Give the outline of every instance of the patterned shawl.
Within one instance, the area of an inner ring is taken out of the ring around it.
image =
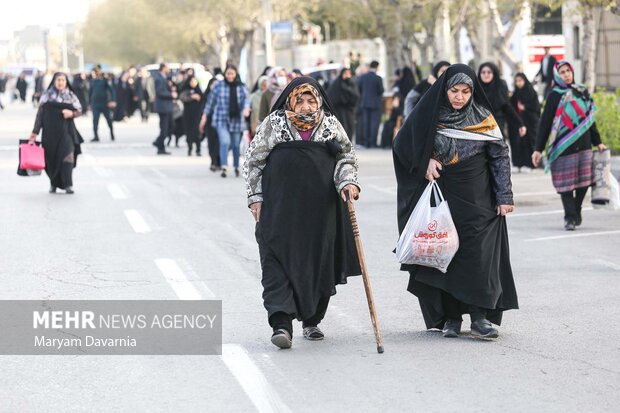
[[[322,99],[320,94],[311,84],[306,83],[295,87],[287,97],[286,106],[286,115],[295,128],[299,131],[307,131],[317,126],[321,119],[323,111],[322,108]],[[296,113],[295,108],[299,103],[303,94],[310,94],[314,97],[318,104],[318,108],[315,112],[301,113]]]
[[[458,156],[454,139],[461,139],[479,141],[503,140],[500,129],[492,113],[473,99],[474,81],[466,74],[461,72],[454,75],[447,81],[446,90],[451,88],[458,84],[466,84],[472,89],[472,96],[467,104],[461,110],[455,110],[446,98],[447,104],[440,107],[435,142],[435,155],[439,161],[446,165],[458,162]]]
[[[554,84],[553,91],[562,95],[561,99],[556,110],[549,141],[549,145],[546,150],[547,158],[545,171],[549,171],[551,163],[556,159],[569,147],[576,141],[591,127],[594,122],[594,114],[596,107],[585,86],[576,83],[566,84],[561,78],[559,74],[559,68],[563,66],[567,65],[574,74],[574,71],[570,63],[564,60],[557,63],[554,68]]]
[[[67,103],[72,104],[75,110],[79,111],[83,110],[81,104],[72,89],[67,74],[60,72],[54,73],[54,75],[50,84],[45,92],[41,96],[41,97],[39,102],[41,106],[47,102],[52,102]],[[55,84],[55,80],[60,76],[64,76],[67,80],[67,86],[62,90],[56,89]]]

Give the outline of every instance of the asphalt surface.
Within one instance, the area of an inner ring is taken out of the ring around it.
[[[187,157],[185,142],[168,157],[157,157],[150,143],[157,134],[157,117],[144,124],[135,117],[116,126],[117,142],[109,143],[106,122],[100,122],[101,144],[85,144],[74,175],[75,195],[49,194],[47,177],[17,177],[17,139],[28,137],[36,114],[30,106],[15,104],[0,113],[0,299],[144,299],[167,300],[180,298],[157,263],[165,259],[177,266],[204,299],[223,299],[224,356],[0,356],[0,411],[175,411],[412,412],[584,412],[615,411],[620,401],[620,227],[620,212],[585,209],[583,225],[574,232],[564,232],[560,198],[553,190],[550,177],[539,171],[512,176],[517,209],[508,219],[512,263],[521,309],[505,313],[498,340],[488,342],[471,338],[467,321],[459,339],[444,339],[439,332],[426,331],[416,298],[406,291],[407,275],[401,272],[391,251],[396,243],[395,182],[390,151],[359,150],[361,198],[356,207],[386,351],[377,355],[361,277],[339,287],[322,325],[327,338],[321,342],[305,341],[296,322],[292,350],[278,350],[269,341],[271,333],[261,301],[260,264],[242,178],[222,178],[208,170],[208,157]],[[92,136],[89,116],[76,120],[79,129],[88,141]]]

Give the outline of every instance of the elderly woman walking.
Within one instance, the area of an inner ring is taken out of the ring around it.
[[[336,293],[335,285],[345,283],[348,276],[361,274],[351,226],[343,198],[358,199],[357,164],[353,148],[342,126],[333,114],[333,109],[322,87],[311,77],[298,77],[290,83],[273,106],[271,114],[262,122],[247,152],[244,168],[249,206],[256,221],[256,235],[261,259],[264,306],[267,310],[269,323],[273,329],[272,343],[281,348],[291,348],[293,331],[292,318],[303,321],[303,336],[310,340],[322,340],[325,336],[318,326],[325,315],[331,295]]]
[[[58,72],[54,75],[50,84],[41,97],[33,131],[29,139],[33,144],[42,128],[42,143],[45,153],[45,169],[51,184],[49,192],[54,194],[57,188],[64,189],[67,194],[74,194],[72,172],[77,163],[77,156],[81,153],[80,144],[84,142],[76,128],[73,119],[81,115],[82,108],[78,98],[71,88],[66,74]]]
[[[553,185],[561,197],[564,209],[565,229],[571,231],[582,223],[581,207],[588,189],[592,184],[592,145],[597,146],[600,151],[605,150],[606,146],[602,142],[594,118],[594,103],[585,86],[575,83],[573,66],[567,61],[559,61],[554,68],[554,85],[547,98],[539,126],[536,146],[536,150],[532,155],[532,162],[536,168],[542,157],[542,152],[549,141],[545,170],[551,170]]]
[[[505,215],[513,210],[513,201],[508,150],[488,102],[474,72],[466,64],[451,65],[418,103],[395,138],[393,150],[397,185],[399,233],[403,230],[427,183],[436,180],[449,204],[452,217],[458,233],[460,246],[445,274],[434,268],[414,265],[402,265],[401,270],[410,272],[408,291],[417,296],[428,329],[441,328],[445,337],[457,337],[461,330],[462,314],[469,313],[471,318],[471,334],[476,337],[495,338],[499,333],[492,323],[500,325],[503,311],[518,308],[517,297],[510,263],[508,238]]]

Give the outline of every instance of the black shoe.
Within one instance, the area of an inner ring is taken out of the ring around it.
[[[164,150],[158,150],[157,155],[171,155],[171,153]]]
[[[74,189],[73,191],[72,187],[67,187],[65,190],[66,194],[74,194]]]
[[[577,218],[574,223],[576,227],[577,226],[580,226],[582,223],[582,217],[581,212],[580,212],[577,217]]]
[[[113,132],[111,132],[111,141],[115,141],[115,137]]]
[[[324,339],[324,333],[316,326],[307,326],[303,328],[303,335],[307,340],[314,341],[319,341]]]
[[[217,167],[213,165],[210,166],[210,171],[215,172],[217,171]]]
[[[56,193],[56,189],[58,189],[54,186],[50,186],[49,193]]]
[[[99,138],[97,137],[96,137],[90,140],[92,141],[89,142],[99,142]]]
[[[235,168],[235,176],[238,177],[240,176],[240,172],[238,168]]]
[[[188,149],[188,156],[192,156],[192,150],[190,149]]]
[[[576,223],[571,220],[566,220],[564,226],[565,230],[570,231],[574,231],[576,227]]]
[[[201,155],[202,157],[201,152],[198,151],[196,154],[196,156],[201,157]]]
[[[222,168],[221,176],[222,178],[226,178],[227,176],[227,172],[226,168]]]
[[[449,338],[457,338],[461,330],[462,321],[458,320],[448,319],[444,325],[442,332],[444,337]]]
[[[273,334],[271,338],[271,342],[278,347],[282,349],[289,349],[292,345],[292,338],[290,333],[285,329],[276,329]]]
[[[499,334],[497,329],[493,328],[492,323],[486,319],[480,319],[471,323],[471,335],[475,337],[482,338],[497,338]]]

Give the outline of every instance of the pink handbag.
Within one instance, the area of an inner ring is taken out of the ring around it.
[[[44,149],[40,146],[28,144],[20,144],[20,169],[27,170],[45,170],[45,164]]]

